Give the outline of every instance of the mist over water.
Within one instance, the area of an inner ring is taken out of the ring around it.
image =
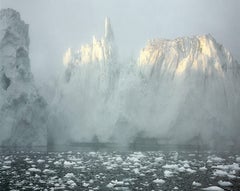
[[[14,77],[16,68],[10,72],[8,61],[11,52],[17,56],[11,58],[17,69],[19,60],[21,65],[27,64],[26,70],[32,75],[29,63],[28,48],[28,25],[18,26],[24,29],[23,39],[17,28],[13,27],[13,33],[19,34],[19,43],[10,43],[11,50],[5,44],[5,40],[16,41],[14,35],[4,36],[2,43],[4,50],[0,55],[5,65],[1,71],[3,99],[3,106],[9,104],[10,111],[18,116],[23,128],[27,125],[34,126],[39,123],[36,111],[29,106],[26,110],[34,111],[31,117],[23,116],[21,109],[26,107],[23,103],[36,103],[43,112],[44,124],[42,129],[41,144],[47,136],[49,144],[66,144],[78,142],[107,142],[127,145],[138,140],[156,142],[163,144],[186,144],[205,145],[215,148],[224,144],[233,147],[239,147],[238,138],[240,134],[239,122],[240,99],[239,64],[228,50],[214,38],[221,39],[232,52],[236,52],[235,43],[231,43],[228,37],[222,39],[222,34],[233,34],[232,25],[228,25],[235,15],[235,9],[225,18],[220,17],[218,11],[207,13],[214,17],[200,16],[205,4],[200,2],[196,20],[203,22],[197,25],[195,20],[187,20],[189,30],[178,24],[178,19],[172,19],[166,16],[168,12],[164,11],[165,15],[157,14],[159,10],[151,7],[155,4],[158,8],[163,3],[154,1],[152,5],[142,1],[138,4],[130,3],[130,7],[146,7],[144,14],[149,16],[145,19],[141,19],[139,12],[127,10],[125,17],[130,16],[124,26],[119,13],[113,11],[117,5],[124,6],[120,3],[109,3],[110,10],[106,12],[106,5],[101,5],[95,13],[89,18],[89,22],[83,22],[73,6],[79,3],[67,4],[68,9],[61,15],[56,11],[52,10],[53,2],[50,3],[44,16],[35,16],[30,19],[29,15],[33,15],[34,7],[30,12],[26,12],[26,4],[13,1],[1,1],[3,7],[15,7],[20,9],[23,19],[30,23],[30,35],[31,43],[30,50],[31,66],[34,78],[27,82],[32,85],[32,89],[18,79]],[[188,14],[183,14],[180,19],[188,18],[196,8],[190,3],[176,4],[170,2],[165,5],[166,8],[178,5],[186,9],[190,6],[194,7]],[[95,11],[97,3],[93,1],[89,4],[81,2],[82,8],[90,6]],[[11,134],[12,129],[5,125],[4,129],[8,129],[0,139],[3,140]],[[219,6],[221,11],[229,12],[230,8],[225,9],[222,0]],[[219,33],[218,29],[224,26],[228,26],[224,33]],[[62,8],[67,3],[63,1],[55,6]],[[18,124],[13,116],[12,121],[3,124]],[[19,89],[19,96],[12,87],[24,87]],[[103,24],[105,13],[111,15]],[[174,26],[178,29],[179,33],[172,33]],[[23,42],[25,51],[19,52]],[[19,109],[13,109],[19,100]],[[133,30],[132,18],[137,28]],[[46,19],[45,25],[38,20]],[[13,133],[18,141],[17,134],[14,129]],[[209,9],[215,6],[209,2]],[[83,15],[89,15],[89,12],[82,12]],[[9,90],[8,80],[12,81]],[[204,35],[191,36],[195,33]],[[234,1],[231,6],[239,4]],[[45,43],[36,40],[41,38]],[[11,101],[4,102],[8,97]],[[31,129],[26,135],[32,134]],[[36,93],[32,96],[33,88]],[[19,22],[19,15],[15,22]],[[22,58],[28,61],[23,63]],[[25,91],[27,96],[21,94]],[[58,18],[54,24],[54,18]],[[79,21],[79,25],[73,24]],[[35,38],[37,34],[42,36]]]
[[[188,0],[150,1],[143,0],[135,1],[105,1],[45,0],[41,1],[23,0],[0,0],[0,7],[12,7],[0,10],[0,190],[134,190],[238,190],[240,186],[240,114],[240,65],[237,58],[239,27],[235,20],[239,14],[239,1],[230,1],[218,0],[197,2]],[[192,35],[197,31],[201,35]],[[111,16],[104,19],[105,14]],[[155,33],[159,38],[153,38]]]
[[[111,26],[105,28],[105,36],[101,39],[93,38],[93,42],[83,46],[78,50],[68,49],[65,56],[66,69],[52,106],[60,113],[60,118],[66,118],[63,124],[69,134],[69,140],[75,142],[92,142],[95,136],[101,142],[113,142],[125,146],[134,142],[139,138],[143,141],[147,138],[155,139],[162,144],[180,144],[206,145],[210,148],[224,147],[223,142],[227,147],[232,146],[237,147],[239,134],[238,117],[240,103],[238,98],[239,92],[239,65],[233,58],[229,52],[210,35],[199,36],[191,38],[180,38],[173,40],[157,40],[149,41],[145,48],[141,50],[139,57],[135,60],[129,60],[125,62],[120,61],[113,35],[109,38],[108,30],[112,31]],[[53,133],[58,143],[58,132]]]

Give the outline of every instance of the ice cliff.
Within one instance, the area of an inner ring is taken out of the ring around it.
[[[69,48],[66,52],[63,58],[63,62],[66,68],[63,80],[59,83],[58,92],[53,102],[52,106],[58,115],[53,116],[60,120],[65,119],[63,123],[65,127],[61,127],[63,128],[71,126],[68,130],[68,132],[72,132],[77,137],[89,137],[94,136],[93,132],[97,129],[103,132],[106,127],[109,127],[109,120],[104,119],[108,110],[103,107],[103,106],[111,96],[115,90],[118,77],[119,66],[117,62],[117,52],[115,44],[114,37],[109,18],[105,19],[104,35],[99,39],[93,36],[92,42],[81,47],[75,50]],[[93,131],[90,132],[91,128]]]
[[[47,128],[46,124],[47,118],[47,113],[46,109],[47,105],[45,101],[38,93],[33,81],[33,76],[31,72],[30,63],[28,54],[29,44],[28,25],[21,20],[19,13],[11,9],[4,9],[0,11],[0,96],[0,127],[1,129],[0,142],[5,145],[16,146],[38,146],[47,144]]]
[[[239,144],[238,137],[240,134],[239,122],[240,102],[239,96],[240,92],[240,67],[236,60],[231,56],[230,52],[221,45],[210,35],[203,35],[190,38],[180,38],[173,40],[166,40],[156,39],[148,42],[145,48],[141,50],[138,63],[140,73],[146,84],[145,91],[150,92],[154,98],[154,105],[142,108],[150,114],[153,109],[155,117],[146,117],[150,120],[145,124],[148,125],[155,119],[156,123],[155,129],[159,128],[159,134],[165,131],[168,136],[179,142],[183,142],[188,139],[194,141],[195,138],[201,137],[204,142],[216,146],[224,143]]]
[[[114,46],[114,37],[109,18],[105,18],[105,31],[104,35],[105,36],[100,39],[98,39],[94,36],[93,35],[92,43],[84,45],[81,46],[80,49],[76,50],[74,52],[69,48],[66,52],[63,61],[65,65],[74,64],[87,64],[97,62],[103,62],[103,63],[107,62],[115,56],[114,53],[115,53]]]
[[[82,46],[76,50],[68,49],[62,59],[65,66],[65,72],[57,83],[55,96],[48,109],[46,101],[38,94],[31,71],[28,53],[29,44],[28,27],[21,19],[19,13],[11,9],[0,10],[0,129],[1,127],[0,142],[5,145],[26,146],[30,145],[35,146],[59,143],[68,143],[72,141],[89,141],[94,140],[115,142],[123,144],[127,144],[140,136],[154,138],[173,144],[192,144],[198,140],[198,144],[206,144],[216,147],[225,145],[240,146],[240,116],[240,65],[225,48],[221,45],[210,35],[177,38],[173,40],[159,39],[152,40],[141,50],[137,61],[121,62],[117,56],[117,49],[115,44],[114,35],[109,18],[105,19],[105,28],[103,37],[99,39],[94,36],[90,43]]]
[[[159,39],[150,40],[140,52],[137,62],[121,63],[108,50],[112,50],[113,34],[108,20],[105,21],[105,36],[100,40],[93,39],[92,43],[84,46],[74,53],[69,49],[66,53],[67,67],[66,71],[67,81],[61,91],[61,99],[56,105],[63,105],[67,109],[73,133],[72,138],[78,140],[90,140],[92,136],[96,135],[102,140],[108,140],[127,143],[140,134],[149,137],[155,137],[159,139],[169,140],[173,143],[180,144],[192,143],[197,140],[215,147],[222,142],[230,145],[239,144],[238,138],[240,134],[239,121],[240,105],[240,69],[239,65],[229,52],[210,35],[177,38],[173,40]],[[109,81],[115,82],[111,88]]]

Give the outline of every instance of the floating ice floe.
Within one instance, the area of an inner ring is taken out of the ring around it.
[[[186,169],[186,172],[191,173],[196,173],[196,170],[194,170],[190,168]]]
[[[240,164],[240,157],[236,157],[236,162],[239,162]]]
[[[46,160],[39,159],[38,158],[37,163],[44,163],[45,161]]]
[[[163,157],[158,157],[153,160],[157,163],[163,162],[164,161]]]
[[[201,183],[193,181],[192,185],[198,187],[202,185]]]
[[[218,163],[225,161],[225,159],[215,156],[209,156],[208,159],[207,163],[208,162],[209,163],[213,162]]]
[[[68,179],[75,178],[75,175],[72,173],[68,173],[63,177]]]
[[[120,162],[118,163],[123,162],[123,159],[119,156],[115,158],[116,162]]]
[[[85,182],[81,185],[84,187],[88,187],[89,185],[90,184]]]
[[[209,186],[211,187],[204,188],[201,190],[210,191],[223,191],[225,190],[217,186]]]
[[[1,169],[6,170],[11,168],[11,166],[9,166],[5,165],[1,167],[3,168]]]
[[[172,177],[174,175],[172,171],[166,170],[164,172],[164,176],[167,178]]]
[[[68,168],[72,167],[75,163],[74,162],[66,161],[64,163],[64,167]]]
[[[77,186],[75,182],[74,181],[70,179],[70,180],[67,181],[68,186],[71,188],[73,188]]]
[[[228,181],[224,181],[220,180],[219,182],[218,180],[218,184],[221,186],[226,187],[233,186],[233,184],[232,183]]]
[[[167,164],[163,166],[162,167],[162,168],[169,169],[179,170],[177,169],[180,167],[176,164]]]
[[[165,180],[161,179],[157,179],[153,180],[154,183],[159,184],[164,184],[165,182]]]
[[[228,176],[228,173],[226,171],[220,170],[215,170],[213,174],[215,175],[213,176],[223,177]]]
[[[59,161],[55,161],[54,164],[56,166],[60,166],[62,163]]]
[[[140,174],[140,172],[138,168],[134,168],[136,169],[133,169],[133,172],[136,174]]]
[[[111,188],[113,188],[115,185],[114,184],[110,182],[109,185],[108,183],[106,187]]]
[[[121,181],[115,180],[111,182],[114,184],[120,186],[124,184],[124,181]]]
[[[31,172],[41,172],[41,170],[36,168],[29,168],[28,171]]]
[[[45,174],[55,174],[56,172],[54,170],[48,169],[44,169],[43,172]]]
[[[235,163],[234,163],[230,165],[219,165],[213,166],[211,167],[215,169],[228,170],[235,170],[240,171],[240,169],[239,164]]]
[[[200,167],[199,170],[202,171],[206,171],[208,169],[204,166],[202,167]]]
[[[8,160],[9,161],[4,161],[4,164],[9,165],[11,165],[12,161]]]

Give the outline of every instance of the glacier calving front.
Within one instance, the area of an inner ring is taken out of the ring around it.
[[[204,143],[208,143],[215,146],[224,141],[229,144],[239,144],[238,139],[240,132],[239,121],[240,105],[240,83],[239,64],[233,58],[229,52],[210,35],[195,36],[191,38],[187,37],[173,40],[157,39],[149,41],[143,50],[142,48],[137,63],[122,63],[117,59],[114,45],[114,38],[106,38],[109,28],[105,27],[105,36],[100,40],[93,39],[92,44],[84,46],[71,55],[68,59],[65,77],[65,83],[61,89],[61,98],[56,103],[61,106],[64,104],[70,122],[71,138],[75,140],[91,140],[91,136],[97,135],[103,141],[113,140],[117,142],[127,143],[140,134],[147,137],[166,138],[173,143],[179,143],[194,142],[194,139],[199,139]],[[112,51],[106,57],[105,50]],[[65,57],[70,54],[70,48]],[[110,23],[107,18],[106,23]]]
[[[105,35],[99,40],[94,37],[92,43],[83,46],[78,50],[68,49],[63,59],[66,70],[56,90],[56,95],[48,107],[45,99],[40,96],[34,84],[33,76],[31,72],[28,51],[29,44],[28,27],[21,19],[19,13],[11,9],[0,10],[0,142],[7,145],[26,146],[32,146],[47,145],[47,143],[66,143],[73,141],[90,141],[97,137],[101,141],[106,141],[127,144],[138,137],[148,137],[169,141],[173,144],[191,144],[197,140],[204,144],[215,146],[230,145],[240,145],[239,137],[240,133],[240,72],[240,66],[233,58],[229,52],[210,35],[197,36],[168,40],[156,39],[148,42],[146,46],[141,51],[137,61],[123,62],[119,60],[115,43],[114,36],[109,19],[105,19]]]

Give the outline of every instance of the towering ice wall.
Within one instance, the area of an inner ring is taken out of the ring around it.
[[[28,53],[29,46],[28,25],[21,20],[19,13],[11,9],[4,9],[0,11],[0,143],[7,145],[18,146],[32,146],[47,145],[47,131],[46,122],[47,120],[46,103],[42,97],[38,93],[34,85],[30,65]]]
[[[64,56],[63,61],[65,65],[73,64],[73,63],[78,65],[83,64],[88,64],[97,62],[101,63],[99,62],[105,63],[110,61],[108,60],[112,60],[116,53],[115,50],[114,37],[109,18],[105,18],[105,28],[104,35],[101,39],[97,39],[94,35],[92,41],[92,43],[84,45],[82,45],[80,49],[73,51],[69,48],[66,52]]]
[[[91,43],[83,45],[78,50],[73,51],[70,47],[66,52],[63,58],[63,62],[67,68],[65,74],[65,78],[66,82],[69,82],[72,76],[73,71],[79,70],[79,73],[75,75],[81,76],[86,79],[87,78],[93,82],[92,86],[93,85],[101,85],[100,89],[105,92],[108,91],[109,87],[113,88],[116,77],[119,69],[117,62],[117,53],[115,44],[114,39],[114,35],[111,26],[109,18],[105,18],[105,28],[104,35],[101,39],[97,39],[94,35]],[[100,84],[96,84],[95,82],[100,82]],[[87,75],[90,74],[92,75]]]
[[[210,35],[204,35],[202,36],[188,37],[171,40],[166,40],[156,39],[148,42],[145,48],[141,50],[138,63],[139,69],[143,79],[147,84],[147,91],[154,91],[153,99],[155,104],[148,108],[142,108],[147,114],[154,110],[153,116],[147,117],[150,121],[145,122],[148,124],[155,120],[159,135],[163,132],[173,140],[181,142],[201,137],[202,140],[213,145],[222,145],[221,142],[227,142],[233,144],[239,144],[238,137],[240,134],[239,118],[240,108],[240,100],[238,95],[240,95],[240,67],[236,60],[234,60],[230,53]]]
[[[221,142],[231,145],[240,145],[238,138],[240,134],[239,124],[240,102],[240,68],[229,52],[210,35],[178,38],[173,40],[159,39],[152,40],[141,50],[137,63],[118,63],[114,57],[105,57],[104,51],[108,43],[108,39],[112,39],[112,32],[105,32],[105,36],[102,41],[94,40],[92,44],[82,47],[76,57],[69,50],[66,55],[71,55],[71,71],[67,69],[68,79],[73,76],[63,89],[60,105],[65,104],[68,112],[71,125],[75,125],[73,139],[80,140],[89,139],[96,134],[103,142],[108,140],[125,143],[131,142],[136,136],[154,137],[160,140],[164,140],[182,144],[197,142],[206,143],[215,147]],[[111,78],[102,71],[108,71],[116,62],[118,67],[117,73],[111,72],[115,84],[112,89],[107,82]],[[78,100],[70,106],[72,100]],[[106,29],[110,28],[106,21]],[[101,88],[104,83],[105,89]]]
[[[83,140],[82,138],[89,141],[96,133],[104,134],[103,132],[111,126],[114,122],[105,119],[109,116],[107,106],[104,109],[103,105],[110,101],[107,100],[112,99],[112,92],[116,89],[119,73],[119,65],[117,59],[116,46],[115,46],[113,30],[112,30],[109,18],[106,17],[103,37],[99,39],[93,37],[92,41],[88,44],[83,45],[77,50],[68,49],[63,58],[63,62],[66,68],[63,80],[59,83],[58,92],[52,105],[56,112],[52,114],[59,120],[65,119],[63,123],[62,129],[67,129],[75,138]],[[59,132],[59,129],[55,130]]]

